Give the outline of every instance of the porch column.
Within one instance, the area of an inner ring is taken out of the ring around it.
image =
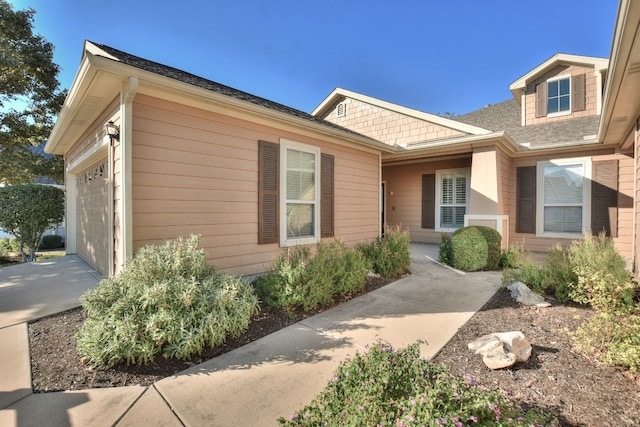
[[[465,219],[465,225],[483,225],[497,230],[501,234],[503,248],[508,247],[508,217],[505,213],[504,209],[502,181],[502,166],[503,154],[494,146],[474,148],[472,159],[470,187],[469,209]]]

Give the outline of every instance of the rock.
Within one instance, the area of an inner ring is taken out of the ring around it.
[[[468,348],[478,354],[482,354],[484,364],[491,369],[500,369],[512,366],[519,362],[525,362],[530,358],[532,350],[531,345],[521,331],[512,331],[511,332],[497,333],[490,334],[483,336],[468,344]]]
[[[527,287],[527,285],[521,282],[517,281],[508,286],[511,293],[512,298],[519,303],[529,306],[545,307],[549,307],[551,304],[545,301],[543,297],[537,294]]]

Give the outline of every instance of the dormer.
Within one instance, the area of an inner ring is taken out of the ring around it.
[[[596,116],[601,114],[602,104],[602,89],[608,65],[608,60],[603,58],[562,54],[558,53],[511,84],[509,88],[521,107],[521,126],[528,126],[590,116]]]

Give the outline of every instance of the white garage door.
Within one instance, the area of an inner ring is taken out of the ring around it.
[[[108,275],[109,251],[108,212],[107,160],[103,159],[80,173],[77,177],[76,226],[76,253],[84,260],[105,276]]]

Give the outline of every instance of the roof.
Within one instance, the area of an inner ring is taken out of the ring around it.
[[[250,94],[179,69],[142,58],[102,44],[86,41],[81,65],[45,149],[48,153],[63,154],[69,148],[68,144],[80,135],[84,130],[84,123],[89,123],[99,115],[113,97],[112,90],[120,90],[122,83],[122,78],[139,77],[141,81],[152,81],[167,86],[167,80],[189,85],[199,91],[197,95],[206,98],[208,102],[230,103],[235,100],[234,106],[261,114],[298,123],[302,121],[308,123],[310,127],[342,137],[346,137],[357,143],[390,152],[392,148],[381,142],[294,108]],[[180,89],[190,93],[195,91],[182,85]],[[130,67],[143,72],[137,72]]]
[[[640,115],[640,102],[638,96],[640,88],[640,2],[628,0],[621,0],[618,10],[612,43],[610,67],[605,84],[605,94],[598,140],[607,143],[614,143],[620,145],[624,150],[634,145],[634,130],[638,128],[637,120]]]
[[[520,125],[521,113],[521,108],[517,100],[512,99],[460,116],[455,119],[475,126],[480,126],[493,131],[504,131],[517,143],[526,147],[536,148],[554,146],[562,146],[573,143],[594,141],[598,130],[600,116],[591,116],[528,126],[524,127]]]

